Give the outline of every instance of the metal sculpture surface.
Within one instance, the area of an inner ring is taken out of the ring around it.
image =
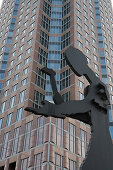
[[[106,87],[95,74],[88,66],[87,60],[85,56],[82,52],[77,49],[73,47],[69,47],[65,53],[66,60],[68,64],[75,74],[80,77],[80,76],[84,75],[90,84],[90,85],[85,88],[84,94],[85,98],[82,100],[64,102],[61,96],[58,92],[57,90],[54,75],[55,77],[55,73],[52,69],[44,68],[41,70],[50,76],[50,80],[52,85],[53,93],[53,99],[55,104],[54,104],[47,101],[42,101],[43,107],[38,109],[30,108],[29,107],[24,110],[29,111],[35,113],[33,114],[43,115],[47,117],[50,116],[57,118],[63,118],[68,117],[82,121],[85,123],[89,124],[91,127],[91,138],[86,157],[83,162],[80,169],[83,170],[113,170],[113,149],[112,142],[109,131],[109,118],[108,111],[109,99],[109,95]]]

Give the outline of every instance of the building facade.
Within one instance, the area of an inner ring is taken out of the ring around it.
[[[67,117],[65,120],[52,118],[50,117],[46,118],[42,116],[37,116],[28,112],[24,111],[25,107],[29,106],[37,108],[41,106],[41,102],[45,99],[52,102],[52,91],[49,77],[42,72],[41,68],[46,66],[55,70],[57,74],[55,76],[58,90],[64,98],[64,101],[73,100],[82,100],[84,97],[84,88],[89,84],[83,76],[78,78],[72,71],[67,64],[64,57],[64,51],[71,45],[77,48],[83,52],[87,58],[89,66],[102,81],[107,85],[110,95],[111,106],[109,112],[110,121],[112,121],[113,95],[113,34],[113,17],[112,13],[111,0],[3,0],[3,2],[0,13],[0,81],[0,166],[0,170],[79,170],[81,164],[84,158],[90,138],[90,126],[79,121]],[[111,136],[113,136],[112,127],[110,127]]]

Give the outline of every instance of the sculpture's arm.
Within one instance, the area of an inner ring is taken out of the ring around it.
[[[71,116],[74,117],[72,116],[78,113],[85,113],[90,111],[91,110],[91,106],[86,99],[82,100],[78,100],[74,101],[76,100],[72,101],[66,102],[59,105],[55,105],[55,114],[61,113],[63,115],[71,117]]]
[[[47,101],[44,101],[43,103],[43,107],[38,109],[30,108],[29,107],[24,109],[27,111],[29,111],[34,113],[35,114],[39,115],[43,115],[47,117],[50,116],[58,118],[65,118],[66,116],[71,117],[72,115],[72,118],[75,114],[80,113],[84,113],[89,112],[91,108],[89,107],[91,107],[90,104],[88,104],[87,100],[83,99],[85,100],[77,101],[71,101],[63,103],[59,105],[56,105],[51,103]]]

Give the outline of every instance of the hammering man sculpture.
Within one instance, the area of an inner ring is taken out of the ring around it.
[[[109,131],[109,116],[108,111],[109,99],[109,95],[106,87],[88,66],[87,60],[85,56],[82,52],[75,48],[71,46],[72,47],[69,47],[65,53],[66,60],[68,64],[75,74],[80,77],[80,76],[84,75],[88,81],[90,85],[85,88],[84,93],[85,98],[82,100],[64,102],[61,96],[58,92],[57,90],[54,75],[55,77],[55,73],[52,69],[44,68],[41,70],[50,76],[50,80],[52,85],[53,93],[53,99],[55,104],[45,101],[42,102],[43,106],[42,108],[36,109],[28,107],[24,110],[32,112],[35,114],[39,115],[43,115],[47,117],[50,116],[57,118],[61,118],[64,119],[68,117],[82,121],[85,123],[89,124],[91,127],[91,138],[86,157],[82,164],[80,169],[83,170],[113,170],[113,149],[112,142]]]

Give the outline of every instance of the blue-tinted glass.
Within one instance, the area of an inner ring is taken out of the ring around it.
[[[99,48],[104,48],[103,41],[99,41]]]
[[[4,51],[5,53],[9,53],[10,51],[10,47],[5,47]]]
[[[105,65],[106,63],[105,58],[100,58],[100,63],[101,65]]]
[[[106,84],[108,83],[108,79],[106,77],[102,77],[102,81],[105,85]]]
[[[15,3],[14,10],[18,10],[18,6],[20,5],[16,4]]]
[[[48,59],[52,59],[55,60],[53,59],[60,60],[61,56],[60,54],[48,54]]]
[[[7,64],[6,63],[2,63],[0,69],[6,69]]]
[[[102,74],[107,74],[106,69],[106,67],[101,67],[101,70]]]
[[[95,9],[96,13],[100,13],[100,12],[99,8],[97,8]]]
[[[4,79],[5,75],[5,73],[0,73],[0,78],[1,80]]]
[[[99,20],[101,19],[100,14],[96,14],[96,19]]]
[[[55,5],[62,5],[62,0],[52,0],[52,4]]]
[[[10,53],[4,53],[3,57],[4,58],[2,59],[7,61],[8,59],[8,54]]]
[[[95,2],[95,7],[99,7],[99,3],[97,2]]]
[[[49,50],[53,50],[53,51],[57,50],[60,51],[61,49],[61,45],[56,45],[52,44],[54,45],[49,45]]]
[[[9,31],[8,36],[8,37],[12,37],[13,35],[13,31]]]
[[[62,31],[61,27],[50,27],[50,33],[55,34],[55,33],[58,34],[56,33],[60,34]]]
[[[109,121],[112,122],[112,111],[113,110],[109,109]]]
[[[100,51],[99,53],[100,57],[106,56],[104,54],[104,51]]]
[[[50,36],[49,38],[49,42],[61,42],[61,37],[57,37],[53,36],[54,37]]]
[[[13,11],[13,15],[17,15],[17,12],[19,11],[15,10]]]
[[[101,22],[97,22],[96,25],[97,23],[97,27],[101,27]]]
[[[52,96],[45,96],[45,100],[49,101],[53,101],[53,100]]]
[[[51,69],[59,70],[60,68],[60,64],[58,63],[48,63],[48,68],[53,68]]]
[[[15,23],[16,22],[16,18],[12,18],[11,21],[11,23]]]
[[[6,41],[7,44],[11,44],[12,40],[11,36],[10,38],[9,36]]]
[[[60,80],[60,74],[56,74],[55,76],[55,80],[58,81]]]
[[[10,29],[12,29],[13,30],[15,26],[15,23],[11,23],[10,25]]]
[[[101,41],[103,40],[103,38],[101,34],[98,34],[98,40]]]
[[[15,4],[18,4],[20,1],[21,0],[15,0]]]
[[[98,33],[102,33],[102,31],[101,27],[97,27],[97,31]]]
[[[57,13],[55,12],[51,14],[51,18],[55,18],[60,19],[62,18],[62,13]]]
[[[51,11],[52,9],[52,12],[62,12],[62,8],[58,7],[52,7]]]
[[[55,20],[51,20],[50,26],[57,26],[62,24],[62,23],[61,19],[57,20],[53,19]]]
[[[113,140],[113,127],[111,126],[109,128],[111,137]]]
[[[2,83],[0,83],[0,89],[2,89]]]
[[[47,82],[46,87],[46,91],[50,90],[48,91],[52,92],[51,84],[48,84]]]

